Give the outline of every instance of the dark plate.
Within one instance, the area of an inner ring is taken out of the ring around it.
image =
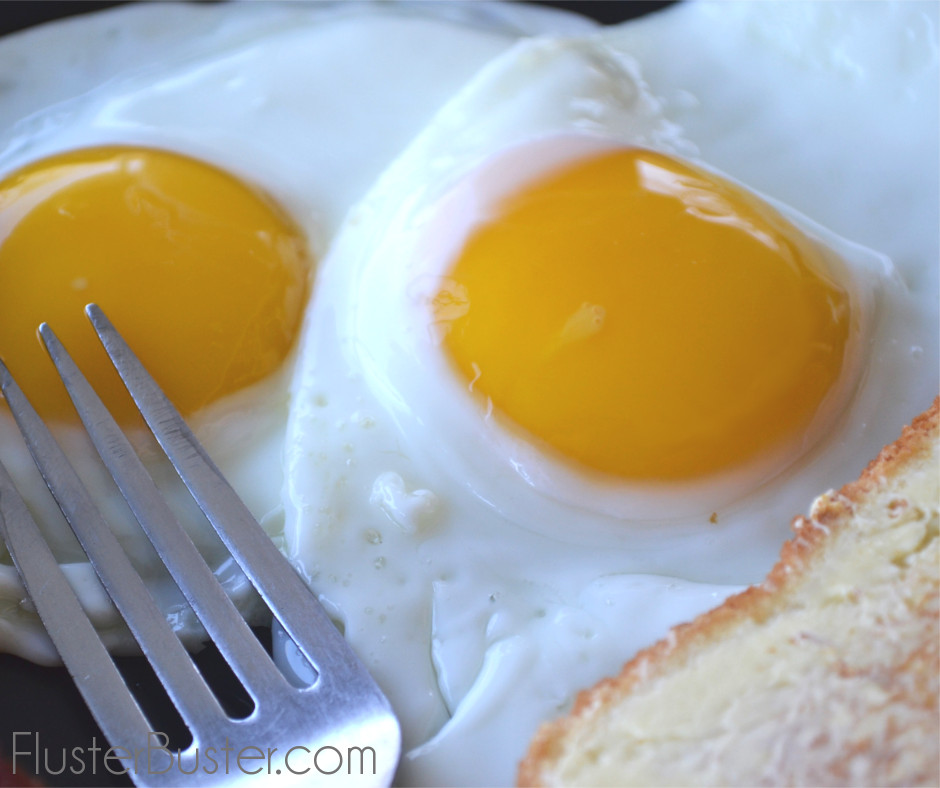
[[[53,786],[131,786],[127,777],[111,774],[104,763],[102,751],[95,753],[94,746],[107,748],[106,741],[85,706],[68,673],[62,668],[42,667],[10,655],[0,653],[0,786],[31,785],[32,774],[38,774],[42,784]],[[97,11],[123,4],[119,2],[7,0],[0,5],[0,35],[68,16]],[[179,726],[144,658],[117,658],[118,666],[156,724],[171,735]],[[575,11],[607,24],[619,22],[661,9],[671,2],[643,1],[598,2],[570,0],[547,1],[538,4]],[[196,656],[196,663],[226,703],[236,713],[243,698],[236,689],[226,685],[225,665],[217,651],[209,646]],[[270,641],[270,632],[263,630],[258,633],[263,642]],[[15,749],[16,775],[10,774]]]

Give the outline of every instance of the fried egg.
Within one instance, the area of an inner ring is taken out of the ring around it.
[[[183,637],[199,638],[199,626],[95,457],[35,332],[40,322],[49,322],[125,426],[209,561],[249,617],[258,614],[247,582],[150,441],[83,316],[84,304],[94,301],[102,306],[190,421],[200,439],[273,538],[282,540],[283,445],[295,341],[317,266],[349,207],[442,104],[482,65],[514,41],[520,20],[537,32],[546,17],[493,7],[410,14],[400,8],[243,5],[212,9],[186,6],[128,8],[27,32],[4,40],[0,55],[5,90],[0,112],[0,293],[0,354],[42,415],[55,426],[57,437]],[[36,472],[4,404],[0,406],[0,454],[109,645],[119,650],[131,646],[128,635]],[[0,568],[0,646],[42,662],[57,659],[5,553]],[[424,64],[427,56],[441,61],[430,79]],[[572,18],[571,30],[586,26]]]
[[[181,244],[199,257],[236,254],[243,243],[203,252],[200,227],[219,225],[228,243],[247,227],[282,274],[280,293],[248,331],[226,267],[202,268],[176,285],[159,275],[99,290],[107,273],[58,265],[55,248],[34,273],[0,259],[0,293],[30,292],[58,277],[58,313],[40,315],[78,353],[84,300],[99,300],[182,405],[198,436],[278,545],[298,568],[382,687],[402,722],[405,750],[397,781],[404,785],[509,784],[537,724],[567,708],[577,690],[613,672],[635,652],[767,572],[789,534],[788,523],[818,493],[852,478],[938,390],[937,9],[917,4],[686,4],[610,29],[531,7],[485,3],[134,7],[13,37],[0,45],[0,67],[10,87],[0,105],[0,173],[6,191],[40,195],[53,174],[78,168],[135,195],[131,203],[169,227],[164,196],[197,226]],[[183,637],[199,637],[198,627],[115,494],[63,401],[42,398],[55,388],[38,377],[31,387],[77,467]],[[14,475],[111,648],[127,648],[127,638],[32,467],[8,414],[0,408],[0,459]],[[55,657],[4,554],[0,564],[0,647],[45,662]],[[257,613],[246,584],[142,435],[134,438],[218,574],[249,616]],[[47,243],[72,212],[75,180],[67,174],[30,243]],[[36,340],[17,340],[16,377],[50,368]],[[107,214],[95,230],[119,258],[130,253]],[[214,332],[248,369],[230,370],[202,338]],[[282,638],[274,650],[286,670],[305,671]],[[211,181],[231,196],[198,202],[199,185]],[[177,311],[149,310],[157,284]],[[44,295],[30,309],[51,309]]]
[[[936,180],[917,174],[936,171],[936,89],[935,16],[918,6],[693,6],[582,37],[525,39],[489,63],[435,117],[350,214],[323,263],[301,344],[288,425],[287,548],[389,696],[402,720],[406,749],[399,778],[403,784],[507,784],[537,724],[567,707],[578,688],[614,672],[631,654],[736,589],[764,578],[787,537],[789,521],[821,491],[852,478],[937,392]],[[877,180],[869,177],[873,150],[878,150]]]

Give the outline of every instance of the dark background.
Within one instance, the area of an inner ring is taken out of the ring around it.
[[[41,667],[6,654],[0,654],[0,786],[30,785],[29,778],[22,774],[22,758],[15,778],[9,774],[9,764],[2,764],[3,757],[10,758],[14,732],[39,733],[42,748],[49,752],[50,767],[55,770],[62,761],[62,748],[91,747],[93,736],[101,746],[106,741],[95,724],[64,668]],[[123,3],[86,0],[2,0],[0,4],[0,36],[64,17],[106,9]],[[572,10],[607,24],[618,22],[658,10],[671,3],[652,0],[612,0],[606,3],[589,0],[546,0],[537,4]],[[121,658],[116,661],[129,684],[146,700],[159,694],[159,685],[143,658]],[[63,775],[41,774],[42,783],[52,786],[97,786],[130,785],[128,780],[105,773],[99,760],[96,775],[89,771],[78,775],[66,771]],[[213,649],[206,649],[196,657],[197,664],[207,675],[219,672],[221,659]],[[147,710],[158,719],[170,713],[157,699],[157,707]],[[32,749],[32,736],[18,739],[21,749]],[[168,719],[161,729],[166,731],[173,727]]]
[[[0,35],[59,18],[105,9],[124,3],[93,0],[1,0],[0,5]],[[540,0],[535,4],[557,7],[578,12],[604,23],[615,23],[647,13],[669,5],[669,1],[649,0]]]

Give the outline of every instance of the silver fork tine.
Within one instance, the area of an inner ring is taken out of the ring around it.
[[[38,468],[107,591],[121,613],[185,721],[195,727],[204,726],[223,713],[215,697],[208,689],[178,638],[172,630],[118,541],[102,517],[84,486],[56,441],[23,394],[4,364],[0,361],[0,387]]]
[[[89,303],[86,312],[120,375],[148,425],[197,502],[232,554],[290,636],[320,675],[318,687],[338,693],[348,704],[357,692],[377,692],[362,665],[348,658],[348,645],[297,573],[283,571],[284,559],[205,452],[179,414],[115,329],[99,307]]]
[[[175,756],[158,740],[152,754],[150,745],[159,734],[147,729],[147,724],[86,618],[80,645],[66,642],[61,653],[67,659],[74,648],[111,668],[99,668],[106,676],[92,679],[86,700],[112,744],[130,750],[134,759],[133,781],[141,785],[242,785],[265,768],[243,771],[240,757],[267,758],[266,770],[284,784],[299,779],[307,785],[333,783],[335,770],[322,771],[316,759],[322,751],[348,761],[343,781],[364,785],[389,785],[400,757],[400,729],[386,698],[306,586],[234,493],[180,417],[100,311],[91,306],[87,310],[113,361],[158,441],[216,530],[288,633],[319,674],[314,686],[297,689],[280,675],[239,616],[178,521],[167,513],[161,496],[125,438],[49,328],[41,326],[41,334],[95,444],[130,505],[216,643],[256,700],[254,712],[242,719],[229,719],[202,679],[64,455],[1,362],[0,385],[35,462],[102,581],[194,738],[191,746],[177,756],[179,773],[171,772]],[[0,531],[14,531],[10,552],[33,551],[32,543],[21,539],[19,498],[4,473],[0,485]],[[66,582],[46,547],[39,570],[61,578],[47,587],[56,591],[43,606],[58,605],[59,586]],[[53,636],[71,640],[71,629],[59,616],[46,622]],[[316,773],[288,765],[298,751],[312,757]],[[84,618],[74,594],[69,609],[76,620]],[[210,752],[225,754],[225,771],[217,768]],[[137,771],[139,753],[147,753],[147,774]],[[29,586],[40,598],[46,594],[41,578]],[[238,771],[229,771],[229,755],[235,751]],[[29,560],[20,567],[35,574],[37,564]],[[214,768],[199,768],[202,754]],[[92,673],[81,662],[74,674]],[[162,760],[151,772],[151,754]],[[353,772],[353,758],[358,758],[359,773]]]
[[[197,549],[189,535],[179,522],[126,437],[49,326],[42,323],[39,333],[94,445],[145,532],[220,651],[257,702],[272,691],[272,683],[285,681],[227,595]]]
[[[109,655],[4,467],[0,463],[0,536],[4,538],[26,588],[63,661],[106,737],[116,745],[128,741],[146,741],[150,727]]]

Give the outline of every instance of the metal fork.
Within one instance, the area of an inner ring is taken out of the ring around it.
[[[387,700],[310,591],[236,495],[172,405],[100,309],[90,304],[85,311],[151,431],[214,528],[277,619],[317,674],[313,686],[297,688],[284,677],[236,609],[167,504],[129,442],[48,325],[38,330],[94,445],[151,542],[215,644],[254,702],[254,710],[244,719],[229,718],[164,617],[62,451],[1,361],[0,386],[39,470],[106,589],[192,735],[192,743],[181,752],[169,749],[166,736],[147,720],[99,638],[2,464],[0,468],[0,529],[27,590],[64,663],[111,746],[111,770],[116,760],[138,786],[267,784],[292,782],[389,785],[400,756],[400,729]]]

